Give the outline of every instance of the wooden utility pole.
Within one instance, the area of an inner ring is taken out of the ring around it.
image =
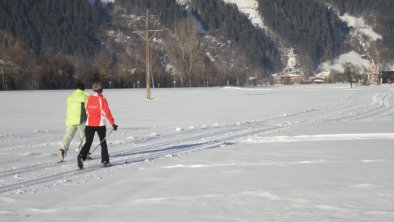
[[[146,99],[151,99],[150,87],[151,83],[150,62],[150,42],[154,35],[156,33],[163,30],[150,30],[149,27],[149,18],[154,16],[156,15],[149,15],[149,10],[147,10],[146,15],[142,17],[145,21],[145,30],[141,31],[135,31],[135,33],[139,34],[142,39],[144,39],[145,43],[145,53],[146,73]],[[150,32],[151,32],[155,33],[151,35],[150,36]]]

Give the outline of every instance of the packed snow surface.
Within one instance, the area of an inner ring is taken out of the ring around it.
[[[346,84],[254,88],[222,88],[152,89],[152,100],[145,100],[145,89],[131,89],[103,90],[119,128],[115,133],[107,128],[112,167],[103,169],[100,164],[100,147],[92,155],[94,159],[85,162],[85,170],[77,171],[76,151],[80,142],[76,136],[71,144],[66,163],[56,164],[58,148],[64,132],[65,98],[72,90],[0,92],[1,115],[0,138],[0,221],[96,221],[166,221],[170,222],[215,221],[287,221],[291,222],[322,221],[394,222],[394,87],[387,85],[351,88]],[[92,149],[99,143],[96,137]]]

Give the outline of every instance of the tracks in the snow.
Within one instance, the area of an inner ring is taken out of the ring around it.
[[[393,95],[387,93],[376,92],[372,98],[365,98],[372,101],[368,106],[363,103],[363,107],[357,107],[352,100],[356,97],[361,96],[354,93],[341,100],[334,106],[330,107],[314,108],[290,114],[271,117],[255,122],[248,122],[239,124],[201,129],[188,130],[183,132],[171,133],[155,138],[143,138],[132,143],[127,142],[114,145],[117,151],[111,153],[111,161],[114,166],[141,162],[147,160],[157,159],[166,156],[170,156],[194,150],[214,148],[231,142],[241,138],[261,133],[268,133],[293,127],[328,121],[356,121],[385,116],[389,115],[393,115],[394,99]],[[101,169],[101,166],[97,160],[91,164],[89,163],[85,169],[81,171],[77,171],[76,163],[71,161],[60,164],[52,162],[48,163],[48,160],[54,157],[46,157],[44,161],[6,170],[0,171],[0,193],[3,193],[20,189],[27,189],[33,186],[37,186],[63,179],[68,179],[73,177],[90,173]],[[7,162],[12,161],[10,158]]]
[[[200,130],[203,132],[198,134],[184,135],[177,134],[181,138],[165,138],[165,141],[160,141],[153,143],[140,144],[136,147],[122,151],[115,152],[111,154],[111,161],[113,165],[130,164],[148,160],[156,159],[164,156],[197,149],[206,149],[218,146],[230,140],[257,133],[263,130],[269,130],[269,127],[252,128],[237,126],[222,128],[215,128],[208,130]],[[22,178],[18,181],[0,186],[0,193],[21,189],[25,189],[29,187],[55,181],[62,179],[80,175],[95,171],[101,168],[99,163],[92,164],[81,171],[77,171],[76,163],[73,161],[61,164],[53,163],[45,163],[8,170],[0,172],[0,177],[9,177],[15,175]]]

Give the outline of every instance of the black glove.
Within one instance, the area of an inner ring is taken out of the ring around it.
[[[116,131],[118,127],[118,125],[114,124],[112,126],[114,131]]]

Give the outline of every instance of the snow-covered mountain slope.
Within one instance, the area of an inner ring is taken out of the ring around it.
[[[222,0],[227,3],[236,4],[241,13],[247,14],[252,24],[262,29],[267,35],[274,39],[279,39],[278,35],[272,30],[264,24],[263,19],[258,10],[258,2],[255,0]],[[282,57],[282,61],[284,61],[285,69],[293,68],[298,65],[298,55],[295,53],[293,48],[284,46],[281,42],[276,42],[276,44],[281,53]]]
[[[327,73],[331,70],[343,71],[345,63],[351,63],[360,70],[364,69],[365,70],[369,69],[370,59],[368,56],[371,52],[371,48],[376,41],[382,39],[382,35],[376,32],[372,26],[368,24],[363,17],[356,17],[346,13],[340,15],[339,10],[335,9],[333,5],[329,4],[325,4],[328,9],[333,9],[337,17],[341,19],[347,26],[349,30],[348,36],[344,38],[349,49],[341,55],[326,61],[320,64],[315,72],[316,73],[322,72]],[[249,17],[251,23],[259,28],[268,36],[275,41],[276,45],[280,52],[282,58],[283,70],[296,67],[300,68],[302,65],[300,61],[302,57],[297,50],[293,50],[296,46],[286,42],[277,34],[266,25],[264,23],[264,18],[259,13],[257,0],[221,0],[226,3],[236,4],[240,12],[243,13]],[[189,5],[191,0],[177,0],[178,4],[185,5]]]
[[[365,58],[365,54],[368,54],[372,44],[376,41],[383,38],[380,34],[374,31],[372,26],[367,25],[363,17],[356,17],[346,13],[340,17],[339,12],[337,15],[341,20],[345,22],[350,29],[349,40],[355,49],[349,52],[347,52],[330,61],[321,64],[316,72],[329,71],[330,69],[334,69],[338,71],[343,71],[344,67],[343,64],[350,63],[359,68],[364,69],[369,69],[370,60]],[[225,2],[237,4],[240,11],[250,16],[251,22],[255,24],[264,30],[269,30],[268,26],[265,26],[262,18],[257,9],[258,7],[258,2],[254,0],[222,0]],[[285,69],[294,67],[299,63],[298,59],[299,55],[292,53],[292,48],[285,48],[281,47],[286,63]],[[273,33],[271,30],[269,33]]]
[[[313,64],[318,67],[317,70],[312,71],[316,73],[323,72],[329,73],[329,71],[333,69],[339,71],[343,71],[343,65],[347,63],[351,63],[360,69],[369,69],[370,58],[368,56],[375,41],[382,39],[382,35],[376,32],[372,26],[367,24],[367,23],[363,17],[355,17],[347,13],[340,15],[339,11],[334,9],[334,15],[342,20],[347,26],[349,30],[348,35],[343,38],[345,42],[346,47],[348,50],[339,55],[335,58],[331,58],[319,65]],[[259,13],[257,0],[221,0],[226,3],[236,4],[240,12],[248,16],[251,22],[275,42],[275,46],[279,51],[282,57],[281,62],[283,65],[283,70],[288,70],[289,68],[302,67],[301,61],[305,61],[300,53],[300,50],[295,50],[297,46],[286,41],[266,25],[264,23],[264,18]],[[190,4],[192,0],[177,0],[178,4],[186,6]],[[334,6],[327,4],[325,7],[331,10]]]
[[[341,16],[337,11],[337,16],[344,22],[346,23],[350,30],[348,38],[349,42],[353,46],[353,50],[349,52],[343,54],[339,56],[333,60],[322,63],[318,68],[318,72],[322,72],[329,73],[328,71],[332,69],[341,72],[343,72],[345,64],[349,63],[353,65],[359,69],[369,70],[370,63],[370,59],[367,55],[374,49],[371,48],[373,43],[377,41],[382,39],[382,36],[378,33],[374,31],[373,27],[367,24],[366,23],[363,17],[356,17],[346,13]]]
[[[255,0],[223,0],[224,2],[229,3],[236,4],[239,10],[249,16],[250,19],[252,23],[258,26],[263,29],[265,29],[267,28],[264,24],[263,20],[258,11],[258,2]]]

